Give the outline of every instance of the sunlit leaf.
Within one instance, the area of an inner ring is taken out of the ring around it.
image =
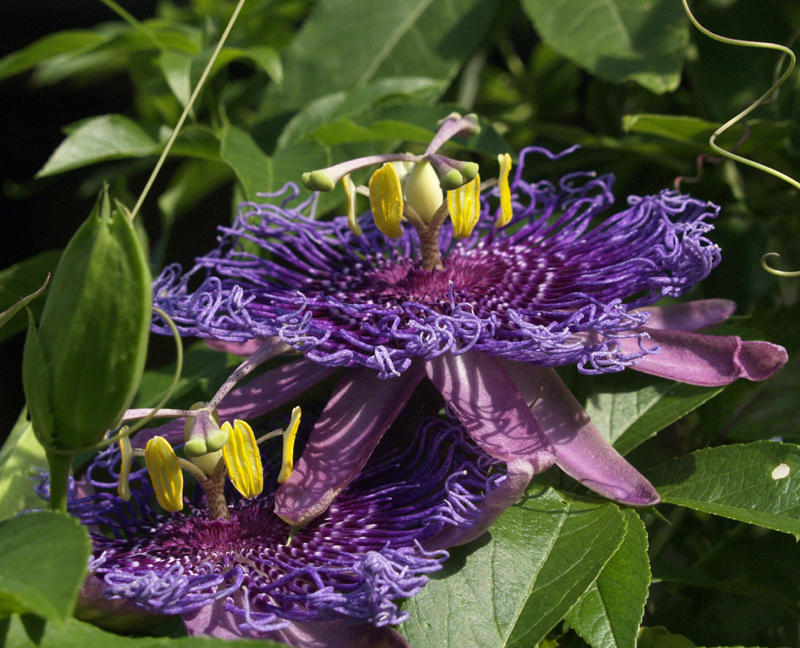
[[[298,108],[317,98],[339,91],[362,87],[378,79],[404,76],[421,77],[446,81],[451,79],[485,33],[497,6],[496,0],[452,0],[446,3],[429,0],[399,0],[387,3],[368,2],[364,0],[326,0],[319,2],[284,55],[284,82],[282,88],[268,93],[263,112],[271,114]]]
[[[721,392],[723,387],[705,388],[653,377],[633,371],[628,371],[620,375],[592,377],[586,384],[591,388],[591,393],[586,397],[585,408],[590,417],[601,432],[622,454],[626,454],[668,425],[678,420]]]
[[[158,144],[134,121],[121,115],[105,115],[87,120],[69,134],[65,140],[61,143],[38,173],[38,177],[48,176],[102,161],[150,155],[156,151]]]
[[[705,449],[668,461],[645,474],[657,489],[663,501],[792,534],[800,539],[800,445],[763,441],[744,445],[734,445]]]
[[[635,648],[637,636],[649,590],[650,574],[647,532],[637,513],[632,509],[625,509],[624,513],[627,523],[623,542],[603,568],[595,581],[567,615],[566,619],[593,648]]]
[[[563,498],[554,491],[548,490],[525,498],[505,512],[491,528],[490,534],[464,547],[451,550],[451,558],[442,572],[434,575],[425,589],[405,605],[411,616],[402,626],[402,631],[414,648],[473,648],[528,647],[537,645],[586,591],[621,544],[626,528],[625,517],[614,503],[591,504]]]
[[[77,600],[78,592],[83,582],[90,553],[90,544],[86,528],[77,520],[66,515],[48,511],[37,511],[23,514],[6,521],[0,528],[0,614],[32,612],[49,619],[64,621],[70,616]]]
[[[75,54],[89,50],[106,40],[103,35],[90,31],[64,31],[46,36],[25,48],[12,53],[0,60],[0,80],[28,70],[47,60],[67,54]]]
[[[602,79],[617,83],[633,80],[656,94],[674,90],[680,82],[684,51],[688,43],[688,21],[679,2],[671,0],[656,0],[645,3],[638,0],[564,0],[560,2],[545,0],[523,0],[522,5],[531,18],[538,33],[546,43],[576,64]]]

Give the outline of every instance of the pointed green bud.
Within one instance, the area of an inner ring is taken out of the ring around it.
[[[92,213],[67,245],[52,279],[38,329],[31,322],[23,360],[23,382],[36,436],[45,446],[62,450],[79,450],[99,443],[109,429],[115,428],[134,397],[143,373],[148,341],[152,303],[151,278],[142,245],[121,204],[112,208],[107,189],[104,189]]]
[[[463,175],[457,169],[453,169],[442,177],[440,184],[441,189],[448,191],[454,190],[463,185],[466,181]]]
[[[333,190],[335,184],[327,174],[323,171],[317,170],[318,171],[309,172],[302,174],[301,178],[304,185],[311,191],[323,191],[325,192]]]
[[[430,222],[436,212],[442,204],[444,199],[438,176],[429,161],[415,163],[406,177],[404,191],[406,201],[426,223]]]

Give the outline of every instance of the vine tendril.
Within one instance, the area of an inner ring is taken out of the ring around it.
[[[712,32],[700,24],[690,10],[687,0],[681,0],[685,11],[693,24],[700,32],[716,41],[737,46],[775,50],[783,53],[777,64],[776,73],[780,68],[784,59],[788,58],[788,65],[781,75],[763,95],[732,118],[716,129],[709,139],[709,146],[716,152],[725,157],[765,172],[784,181],[793,187],[800,190],[800,182],[781,172],[768,166],[736,154],[719,146],[716,141],[721,134],[743,119],[775,94],[792,73],[796,63],[796,56],[789,47],[775,43],[737,39],[721,36]],[[792,272],[782,271],[772,268],[765,262],[767,258],[781,256],[772,252],[764,255],[761,260],[761,265],[764,270],[774,275],[784,277],[793,277],[800,276],[800,271]],[[794,33],[790,43],[797,37],[798,32]]]

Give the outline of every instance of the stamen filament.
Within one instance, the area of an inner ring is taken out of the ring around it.
[[[125,501],[130,501],[131,495],[129,480],[133,457],[133,449],[129,437],[123,436],[118,442],[120,447],[121,455],[120,478],[119,476],[118,492],[119,496]]]
[[[347,200],[348,225],[351,231],[357,236],[362,236],[363,232],[357,220],[357,194],[356,187],[348,173],[342,180]]]

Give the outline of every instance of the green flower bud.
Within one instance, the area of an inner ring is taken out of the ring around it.
[[[330,191],[334,188],[335,184],[328,175],[323,172],[323,171],[317,171],[309,172],[302,174],[301,178],[304,184],[309,190],[316,191]]]
[[[47,447],[68,451],[81,449],[99,443],[108,430],[117,426],[136,393],[144,370],[152,305],[151,277],[140,241],[120,205],[112,209],[108,192],[104,189],[91,215],[69,242],[54,274],[38,329],[30,322],[23,360],[23,383],[36,437]]]

